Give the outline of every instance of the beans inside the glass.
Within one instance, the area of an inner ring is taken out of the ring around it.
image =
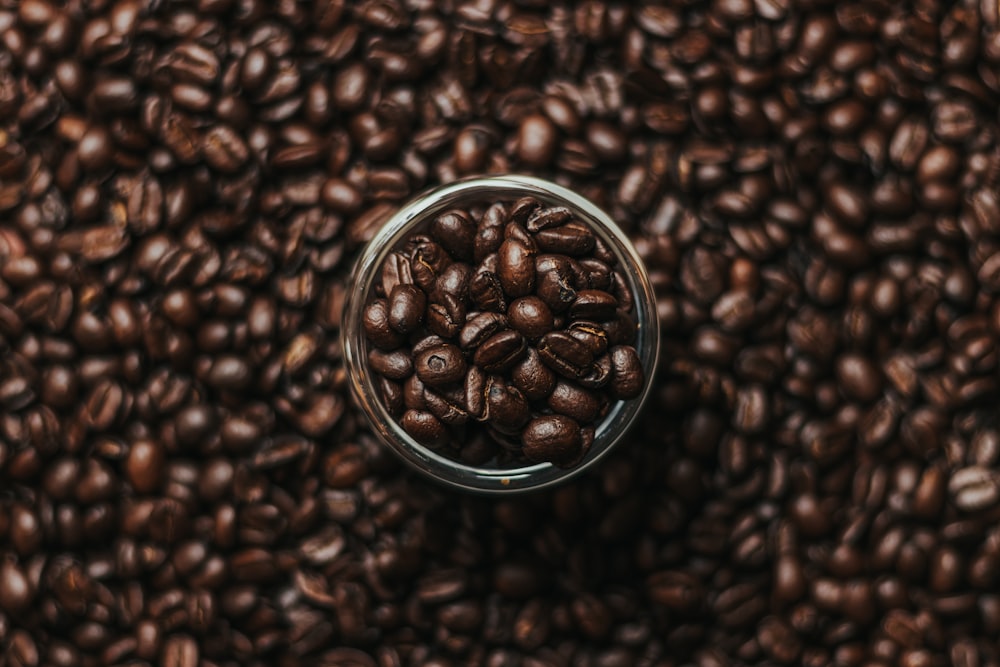
[[[378,389],[389,412],[416,441],[457,460],[473,465],[551,462],[560,467],[574,467],[587,455],[598,425],[614,402],[638,398],[644,387],[645,373],[634,345],[637,327],[633,296],[616,258],[597,234],[564,206],[547,206],[531,196],[508,202],[498,202],[471,210],[451,209],[434,217],[425,230],[411,233],[382,263],[374,297],[363,312],[363,332],[370,346],[367,363],[381,379]]]

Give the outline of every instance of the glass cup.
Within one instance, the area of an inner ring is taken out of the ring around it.
[[[355,281],[346,297],[342,321],[341,340],[350,389],[356,401],[383,442],[412,467],[434,480],[461,490],[489,494],[515,494],[549,487],[572,478],[595,464],[619,442],[641,409],[650,391],[659,353],[660,340],[655,298],[645,267],[628,238],[609,216],[590,201],[568,189],[551,182],[528,176],[508,175],[469,178],[433,189],[412,200],[391,217],[367,245],[358,259],[353,275]],[[567,206],[611,249],[634,297],[637,332],[634,344],[644,371],[645,381],[641,394],[635,399],[614,402],[603,419],[596,425],[593,443],[582,461],[569,469],[546,463],[471,466],[446,457],[417,442],[389,413],[378,391],[375,373],[369,368],[367,358],[369,346],[362,329],[362,313],[373,298],[383,260],[411,234],[421,230],[439,214],[451,208],[513,201],[531,195],[546,205]]]

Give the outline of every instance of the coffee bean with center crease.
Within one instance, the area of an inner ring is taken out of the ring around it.
[[[459,333],[459,344],[461,348],[467,350],[477,348],[486,340],[498,332],[507,328],[508,322],[506,316],[493,312],[483,312],[469,318]]]
[[[500,373],[505,371],[522,358],[526,351],[526,344],[524,338],[517,332],[510,329],[496,333],[484,341],[477,347],[473,357],[474,363],[489,373]]]
[[[594,359],[594,355],[586,345],[565,332],[558,331],[548,333],[540,339],[537,348],[540,359],[548,366],[559,374],[572,379],[580,378],[587,374]]]

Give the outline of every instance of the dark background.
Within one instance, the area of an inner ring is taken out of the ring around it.
[[[0,0],[0,665],[380,665],[575,666],[725,664],[997,665],[1000,627],[997,336],[1000,331],[1000,216],[997,106],[1000,101],[1000,10],[995,2],[722,0],[643,3],[218,0],[176,2]],[[358,249],[396,207],[427,187],[479,172],[538,174],[571,186],[603,206],[632,235],[656,286],[664,347],[653,395],[632,436],[600,468],[555,491],[504,502],[453,494],[406,471],[376,442],[348,400],[338,341],[340,310]]]

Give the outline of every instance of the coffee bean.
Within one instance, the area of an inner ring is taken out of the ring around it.
[[[473,259],[473,249],[475,244],[477,233],[476,227],[470,218],[461,210],[454,210],[440,215],[431,223],[431,234],[452,256],[459,260],[468,261]]]
[[[397,284],[392,290],[388,300],[388,324],[395,330],[402,334],[408,334],[415,330],[423,322],[426,306],[426,294],[422,289],[412,284]]]
[[[505,330],[494,334],[479,345],[476,349],[473,359],[474,363],[489,373],[500,373],[507,370],[522,358],[526,351],[525,339],[518,332],[511,330]]]
[[[955,471],[948,482],[948,491],[952,502],[960,509],[967,511],[977,511],[986,509],[993,506],[1000,497],[1000,481],[989,469],[978,466],[971,466]]]
[[[490,337],[507,327],[507,318],[498,313],[484,312],[468,319],[459,334],[459,345],[465,350],[477,348]]]
[[[594,355],[587,346],[565,332],[552,332],[542,337],[537,347],[540,359],[548,366],[561,375],[572,379],[583,377],[589,372],[590,366],[594,359]]]
[[[598,416],[601,406],[596,394],[566,381],[558,381],[546,400],[546,404],[554,412],[571,418],[579,423],[592,423]]]
[[[377,299],[366,307],[363,318],[363,324],[366,337],[375,345],[384,350],[390,351],[399,347],[403,344],[404,338],[389,324],[389,308],[385,299]]]
[[[528,402],[518,389],[498,378],[491,378],[487,383],[485,413],[488,423],[500,432],[514,434],[526,423],[531,416]]]
[[[141,493],[151,493],[156,491],[160,486],[163,474],[163,468],[166,458],[162,448],[158,443],[150,440],[139,440],[131,444],[126,465],[127,475],[135,490]]]
[[[530,340],[536,340],[553,329],[554,321],[552,313],[543,301],[537,297],[532,296],[516,299],[510,305],[506,314],[511,327],[519,332],[526,338]]]
[[[448,435],[443,423],[436,418],[432,413],[411,409],[404,413],[400,422],[405,431],[422,444],[432,447],[440,447],[446,444],[448,440]]]
[[[500,278],[496,272],[479,269],[475,272],[470,281],[469,286],[470,295],[475,305],[480,309],[500,313],[507,312],[507,297]]]
[[[544,167],[553,159],[558,138],[556,129],[548,118],[539,114],[533,114],[526,117],[521,121],[517,137],[517,157],[528,166],[535,167]]]
[[[552,415],[533,418],[527,425],[522,433],[522,440],[524,444],[524,454],[531,462],[551,461],[558,464],[567,464],[580,456],[582,444],[581,431],[579,425],[568,417],[561,415]]]
[[[458,347],[443,342],[419,353],[414,360],[414,369],[417,376],[423,382],[432,387],[442,387],[459,381],[465,376],[466,368],[466,361]]]
[[[571,318],[589,320],[607,320],[614,316],[618,305],[617,301],[610,293],[598,290],[589,289],[578,291],[575,299],[569,308],[569,314]]]
[[[577,222],[571,222],[560,226],[544,229],[535,234],[535,240],[541,252],[550,253],[560,253],[575,257],[583,256],[592,251],[595,246],[595,238],[593,234],[584,224]]]
[[[501,244],[498,253],[498,268],[497,275],[500,285],[508,297],[514,298],[528,295],[534,288],[535,278],[534,251],[523,242],[515,239],[508,239]]]
[[[392,352],[386,352],[373,348],[368,355],[368,361],[373,370],[386,378],[397,381],[407,379],[413,372],[413,359],[405,350],[396,350]]]
[[[645,383],[644,377],[644,371],[635,349],[631,347],[621,345],[610,348],[610,357],[612,365],[612,376],[609,386],[612,396],[621,399],[634,398],[640,394]]]

